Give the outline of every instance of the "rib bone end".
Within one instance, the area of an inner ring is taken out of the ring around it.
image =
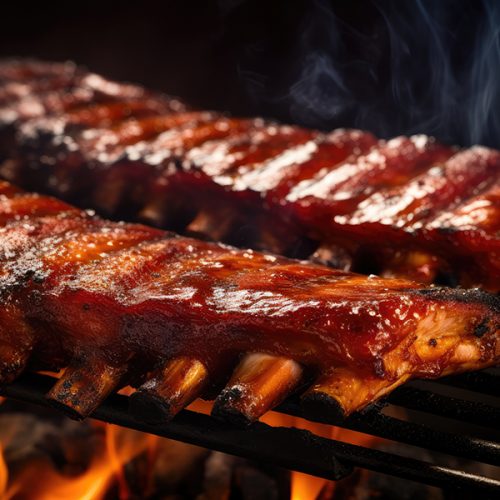
[[[78,420],[85,418],[91,414],[107,397],[110,393],[118,388],[128,367],[112,367],[101,360],[93,359],[86,359],[84,363],[79,363],[68,367],[59,380],[49,392],[46,397],[50,404],[59,409],[69,417]]]
[[[354,412],[375,401],[394,388],[401,384],[408,378],[406,374],[395,379],[387,378],[380,378],[373,376],[365,376],[346,368],[337,368],[319,378],[301,398],[301,403],[307,416],[312,419],[329,423],[340,421]]]
[[[130,410],[134,417],[153,425],[157,425],[171,419],[181,410],[199,396],[207,384],[209,375],[207,369],[204,364],[197,360],[185,357],[181,357],[170,361],[154,373],[152,377],[130,396]]]
[[[302,379],[303,369],[299,364],[290,359],[259,353],[253,353],[244,357],[234,372],[230,381],[215,402],[212,413],[214,417],[230,422],[236,425],[248,425],[257,420],[265,413],[280,403],[294,391]]]
[[[308,418],[312,420],[325,423],[340,422],[344,420],[346,416],[345,410],[339,400],[325,392],[317,391],[308,391],[301,399],[301,405]]]

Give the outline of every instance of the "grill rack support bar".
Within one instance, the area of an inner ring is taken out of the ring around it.
[[[262,460],[294,470],[331,480],[338,480],[348,475],[355,466],[443,488],[489,492],[498,494],[500,490],[500,480],[494,479],[393,454],[324,438],[315,435],[308,431],[294,428],[272,427],[262,423],[254,424],[250,429],[237,429],[203,414],[184,410],[171,422],[158,426],[152,426],[135,420],[128,412],[128,397],[114,394],[93,414],[93,418],[125,427],[256,460]],[[54,383],[54,378],[36,374],[25,374],[18,380],[1,390],[2,395],[37,405],[50,406],[44,396]]]
[[[425,425],[413,422],[404,421],[391,416],[385,415],[374,409],[368,409],[360,413],[355,413],[342,422],[326,418],[313,420],[329,425],[333,425],[363,433],[415,446],[496,466],[500,466],[500,444],[495,442],[464,435],[458,435],[436,430]],[[299,405],[296,401],[288,400],[274,410],[282,413],[298,417],[305,418]]]

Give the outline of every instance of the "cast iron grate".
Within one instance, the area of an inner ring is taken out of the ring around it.
[[[247,429],[236,428],[200,413],[184,410],[171,422],[158,426],[152,426],[136,420],[129,414],[127,396],[113,395],[93,414],[93,418],[157,435],[248,458],[265,461],[294,470],[336,481],[347,476],[355,466],[447,489],[471,490],[500,494],[500,478],[466,471],[461,466],[439,465],[428,461],[321,437],[301,429],[269,426],[263,423],[257,423]],[[394,391],[385,402],[340,422],[323,417],[319,421],[395,441],[408,448],[410,456],[413,446],[439,453],[438,457],[451,456],[455,459],[464,459],[491,466],[500,467],[500,369],[491,369],[486,371],[444,378],[434,382],[420,381],[408,384]],[[26,374],[14,383],[2,389],[3,395],[26,402],[49,406],[44,396],[54,383],[53,377],[37,374]],[[289,400],[276,409],[280,412],[305,418],[297,401]],[[398,407],[406,409],[404,418],[387,414],[387,410]]]

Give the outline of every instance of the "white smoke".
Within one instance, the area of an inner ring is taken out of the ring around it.
[[[243,56],[240,62],[240,75],[254,99],[261,104],[261,109],[284,110],[283,117],[308,126],[323,128],[354,126],[370,130],[381,136],[416,133],[432,134],[447,142],[467,145],[478,143],[500,147],[500,0],[442,0],[374,1],[368,4],[374,13],[361,29],[336,13],[338,4],[324,0],[312,0],[306,3],[304,14],[296,24],[294,42],[282,56],[271,62],[275,73],[270,74],[257,70]],[[255,40],[253,47],[257,47],[260,60],[270,57],[262,40]]]

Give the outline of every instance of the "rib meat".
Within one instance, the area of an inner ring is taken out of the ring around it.
[[[0,156],[7,158],[0,170],[1,176],[27,188],[56,195],[84,207],[91,207],[110,217],[134,218],[165,228],[290,256],[307,257],[344,269],[431,282],[477,286],[498,292],[500,280],[498,180],[500,176],[500,152],[478,146],[462,151],[439,144],[427,136],[400,137],[387,141],[376,140],[371,134],[356,130],[336,130],[328,134],[258,119],[229,118],[219,113],[190,111],[176,99],[144,91],[140,87],[111,82],[72,65],[16,61],[0,63],[0,96],[10,96],[1,109]]]
[[[412,377],[433,377],[495,365],[499,359],[500,298],[482,291],[426,287],[407,280],[367,277],[310,263],[179,236],[141,225],[106,221],[50,197],[26,193],[5,182],[0,184],[0,295],[3,307],[0,311],[0,382],[10,383],[26,368],[67,369],[47,397],[56,405],[78,418],[88,415],[109,393],[127,383],[141,386],[132,398],[134,412],[154,417],[153,407],[164,418],[171,416],[196,397],[220,392],[213,411],[217,416],[252,421],[305,383],[309,387],[302,396],[305,406],[317,410],[318,406],[346,415],[369,404]]]

